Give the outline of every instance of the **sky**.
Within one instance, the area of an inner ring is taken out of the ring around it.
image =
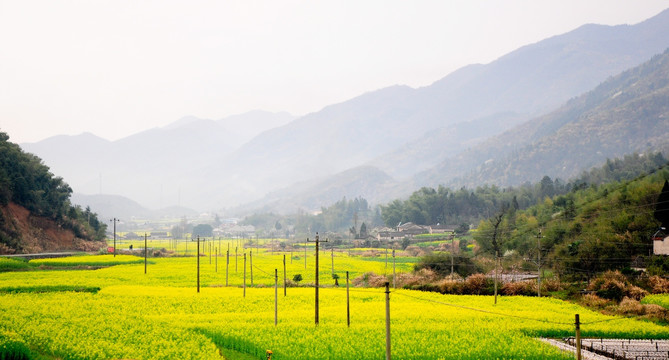
[[[396,84],[425,87],[463,66],[474,63],[488,63],[520,47],[572,30],[586,23],[613,25],[639,23],[669,7],[669,0],[437,0],[245,1],[99,0],[0,0],[0,131],[8,133],[13,143],[34,142],[56,135],[89,132],[112,141],[150,128],[165,126],[185,116],[216,119],[253,110],[284,111],[300,116],[368,92]]]

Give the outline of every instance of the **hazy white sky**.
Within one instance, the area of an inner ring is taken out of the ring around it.
[[[521,46],[572,30],[585,23],[614,24],[634,24],[653,16],[669,6],[669,0],[479,0],[277,1],[61,0],[0,0],[0,130],[8,133],[13,142],[34,142],[53,135],[89,132],[111,140],[153,127],[166,125],[186,115],[216,119],[250,110],[287,111],[299,116],[348,99],[365,92],[396,84],[418,87],[428,85],[460,67],[472,63],[487,63]]]

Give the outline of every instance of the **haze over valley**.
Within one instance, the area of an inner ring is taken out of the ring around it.
[[[151,209],[182,207],[195,210],[240,214],[257,210],[285,213],[317,210],[342,198],[364,197],[376,205],[406,196],[419,187],[445,185],[474,187],[485,184],[508,186],[538,180],[545,175],[567,179],[607,159],[635,152],[666,149],[666,116],[663,106],[639,113],[606,107],[640,106],[636,103],[606,105],[606,97],[630,92],[630,87],[650,81],[652,87],[635,96],[642,97],[667,86],[662,72],[636,75],[635,81],[617,80],[620,73],[638,66],[669,49],[669,10],[638,24],[611,26],[591,24],[517,49],[488,64],[476,64],[463,67],[425,87],[393,86],[366,93],[303,116],[257,111],[214,120],[185,117],[173,123],[112,141],[87,133],[75,136],[55,136],[36,143],[23,143],[22,148],[41,157],[54,173],[64,178],[78,194],[75,201],[88,202],[86,195],[104,195],[120,195]],[[600,127],[615,121],[617,131],[590,135],[599,139],[598,145],[574,138],[590,133],[592,126],[576,131],[565,130],[583,119],[597,116]],[[489,167],[506,161],[516,169],[503,175]],[[539,145],[543,140],[569,145],[569,151]],[[626,147],[605,145],[615,139],[626,139]],[[567,165],[555,154],[563,154],[573,160]],[[632,128],[625,125],[632,121],[640,122]],[[613,120],[611,112],[624,113]],[[648,131],[635,131],[649,124]],[[585,101],[589,106],[576,105]]]

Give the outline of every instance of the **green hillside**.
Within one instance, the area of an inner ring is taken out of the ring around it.
[[[70,200],[72,189],[59,177],[54,176],[37,156],[22,151],[18,145],[10,142],[8,134],[0,132],[0,210],[0,253],[6,253],[60,249],[70,244],[77,248],[82,248],[81,241],[95,241],[104,240],[106,225],[98,220],[96,215],[87,209],[71,205]],[[26,243],[32,243],[29,247]]]

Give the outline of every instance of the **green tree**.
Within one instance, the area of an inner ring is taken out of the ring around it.
[[[213,228],[211,225],[207,224],[199,224],[194,227],[192,232],[192,236],[195,237],[199,236],[202,237],[212,237],[213,235]]]

